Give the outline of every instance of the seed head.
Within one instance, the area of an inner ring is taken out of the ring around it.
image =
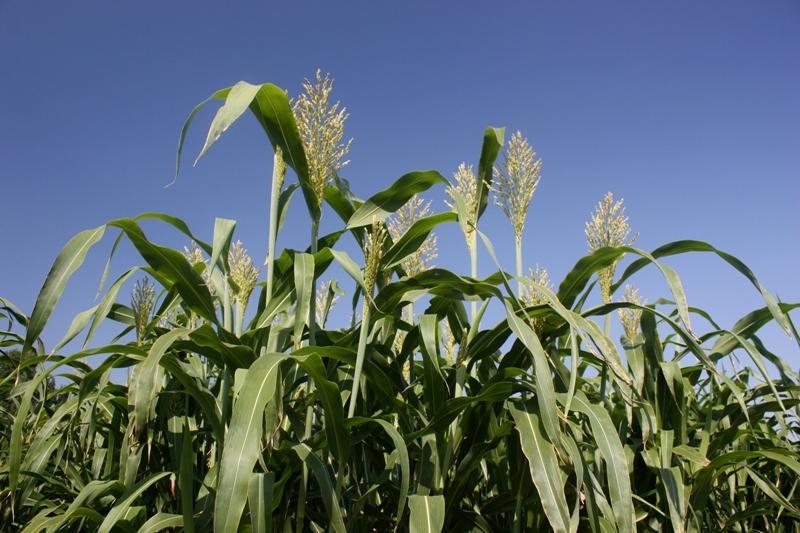
[[[282,190],[285,178],[287,168],[285,160],[283,158],[283,153],[280,146],[276,146],[273,165],[273,178],[276,183],[276,190]]]
[[[259,273],[259,269],[253,265],[252,259],[247,253],[247,251],[242,244],[238,239],[229,252],[228,258],[230,270],[230,278],[240,290],[234,296],[234,301],[242,307],[246,306],[252,291],[258,279]]]
[[[452,202],[447,202],[447,204],[454,212],[458,213],[457,206],[457,197],[462,200],[466,208],[465,235],[468,245],[471,246],[475,244],[475,230],[477,226],[478,196],[478,180],[473,170],[472,166],[462,162],[454,174],[455,184],[448,185],[446,191]]]
[[[638,333],[642,311],[641,309],[629,308],[618,309],[619,316],[627,339],[633,339]],[[634,304],[643,305],[644,301],[640,299],[638,290],[631,285],[625,285],[623,302],[634,303]]]
[[[455,356],[455,366],[460,366],[466,364],[466,358],[468,354],[469,347],[467,331],[465,327],[462,332],[461,341],[458,346],[457,354]],[[455,351],[454,347],[453,349],[454,353]]]
[[[335,282],[332,279],[321,283],[320,288],[316,295],[316,306],[315,310],[316,318],[316,322],[320,327],[324,327],[329,312],[335,305],[339,299],[340,295],[333,287]]]
[[[623,198],[615,202],[612,192],[608,192],[597,205],[590,220],[585,224],[585,232],[589,250],[594,251],[603,247],[614,247],[631,245],[639,235],[631,235],[631,231],[623,205]],[[617,262],[599,272],[599,277],[603,302],[610,303],[611,299],[611,287],[613,283],[613,277]]]
[[[456,342],[451,330],[450,325],[448,320],[444,320],[441,332],[445,358],[451,365],[455,364],[456,352]]]
[[[411,373],[411,355],[405,361],[403,365],[402,372],[403,377],[406,382],[410,384],[412,378]]]
[[[494,182],[492,189],[495,194],[495,203],[499,206],[509,219],[512,224],[516,240],[521,240],[530,203],[540,181],[541,159],[536,159],[536,152],[518,130],[512,136],[505,151],[504,163],[494,168]]]
[[[190,247],[184,247],[183,254],[189,263],[193,266],[205,262],[202,250],[193,240]]]
[[[418,195],[414,195],[410,200],[395,213],[387,222],[388,231],[393,241],[397,242],[410,228],[414,223],[428,215],[431,202],[425,203]],[[403,260],[402,266],[407,275],[412,276],[429,269],[437,255],[437,237],[432,231],[418,249]]]
[[[329,105],[330,97],[334,82],[328,73],[323,77],[318,68],[314,83],[307,78],[303,84],[304,93],[293,102],[293,112],[303,144],[307,160],[310,181],[319,205],[321,205],[325,187],[333,179],[333,173],[349,163],[345,158],[349,151],[353,139],[343,142],[345,122],[349,116],[346,109],[340,106],[340,102]]]
[[[613,194],[609,191],[597,205],[590,220],[586,223],[585,230],[588,246],[591,251],[604,247],[626,246],[633,243],[637,236],[632,236],[622,199],[615,202]]]
[[[541,287],[549,290],[553,290],[549,275],[546,269],[536,266],[536,268],[530,269],[530,273],[528,277],[528,283],[524,284],[520,299],[527,307],[545,304],[547,301],[536,288]],[[534,317],[529,320],[531,326],[537,334],[540,334],[547,320],[543,317]]]
[[[367,235],[364,252],[366,259],[365,274],[364,278],[366,290],[366,297],[371,298],[377,280],[380,273],[380,264],[383,253],[383,247],[386,240],[387,232],[383,223],[377,220],[373,222],[371,230]]]
[[[155,302],[155,287],[148,277],[146,277],[136,282],[131,299],[131,306],[134,316],[136,334],[137,342],[141,342],[144,336],[145,329],[150,320],[151,315]]]

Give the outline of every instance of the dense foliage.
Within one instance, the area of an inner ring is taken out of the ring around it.
[[[797,340],[789,313],[797,304],[778,303],[741,261],[700,241],[673,242],[648,253],[635,247],[620,202],[606,196],[587,225],[590,250],[554,289],[545,271],[522,272],[522,227],[539,178],[540,163],[524,137],[514,134],[503,153],[504,131],[487,128],[476,170],[462,164],[451,183],[436,171],[411,172],[365,201],[354,196],[340,175],[349,146],[342,135],[347,111],[329,102],[332,81],[318,75],[294,101],[278,86],[242,83],[216,93],[208,100],[225,100],[211,124],[203,154],[236,119],[251,110],[275,149],[266,282],[234,236],[235,222],[218,218],[209,244],[178,219],[160,213],[115,220],[75,235],[56,258],[30,316],[0,298],[0,312],[7,325],[0,333],[0,493],[2,530],[135,531],[274,531],[534,531],[795,530],[800,522],[798,420],[799,376],[758,338],[759,329],[773,320]],[[689,306],[678,275],[660,259],[689,251],[717,254],[722,268],[735,268],[762,294],[765,304],[724,330],[704,311]],[[98,303],[75,317],[64,339],[48,351],[39,338],[70,277],[82,265],[90,249],[110,232],[131,242],[143,260],[109,283]],[[493,195],[512,224],[517,253],[517,270],[476,279],[478,246],[496,256],[478,223]],[[434,268],[433,228],[456,221],[464,233],[471,275]],[[272,252],[289,202],[298,186],[308,207],[312,235],[308,247]],[[352,278],[352,319],[347,327],[328,327],[328,314],[343,289],[321,279],[335,262]],[[642,268],[658,269],[670,290],[669,298],[641,304],[634,289],[621,290]],[[154,244],[139,226],[144,218],[165,224],[197,244],[183,251]],[[432,214],[417,194],[445,185],[453,210]],[[108,345],[89,347],[99,325],[110,321],[120,324],[120,334]],[[341,230],[319,236],[322,213],[342,219]],[[340,240],[351,234],[365,253],[362,261],[343,251]],[[610,336],[610,321],[620,317],[626,332],[617,343]],[[130,306],[119,290],[138,278]],[[591,291],[600,291],[599,306],[587,306]],[[297,184],[285,184],[287,165],[297,177]],[[490,305],[502,319],[488,324]],[[65,350],[84,333],[80,350]]]

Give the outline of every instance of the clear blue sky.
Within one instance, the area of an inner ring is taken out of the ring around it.
[[[645,2],[289,2],[279,3],[131,2],[0,2],[0,181],[3,197],[3,257],[0,261],[0,293],[28,312],[56,253],[71,235],[116,217],[160,210],[181,217],[209,240],[215,216],[239,220],[238,236],[258,259],[263,259],[271,152],[251,116],[234,126],[194,170],[188,164],[173,187],[163,188],[171,180],[178,131],[190,108],[217,89],[241,80],[276,83],[297,94],[302,80],[320,67],[337,78],[335,94],[352,113],[346,133],[355,139],[345,174],[357,194],[367,197],[409,170],[436,168],[449,177],[462,160],[477,164],[482,131],[488,124],[523,130],[543,160],[543,176],[530,213],[525,240],[525,263],[546,266],[558,282],[585,250],[583,222],[606,190],[623,196],[642,249],[685,238],[703,239],[743,259],[783,301],[799,301],[800,113],[800,3],[795,1]],[[762,303],[753,287],[710,254],[667,260],[681,274],[691,304],[709,309],[725,326]],[[75,312],[90,307],[111,239],[107,238],[70,286],[45,333],[50,344],[61,337]],[[440,231],[441,265],[468,272],[466,254],[456,225]],[[510,229],[498,209],[491,209],[484,221],[507,268],[513,267]],[[308,226],[299,194],[280,245],[298,247],[307,244]],[[196,155],[214,109],[200,115],[188,140],[188,157]],[[667,292],[656,274],[645,273],[636,280],[651,301]],[[797,366],[797,348],[777,334],[768,335],[772,345]],[[152,239],[172,245],[186,244],[173,233],[148,224]],[[124,249],[115,263],[116,273],[136,259]],[[444,209],[440,190],[430,196],[436,209]],[[482,275],[494,269],[481,257]],[[329,211],[325,227],[333,228],[336,221]]]

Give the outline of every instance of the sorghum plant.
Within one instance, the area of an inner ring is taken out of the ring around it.
[[[224,103],[212,121],[202,154],[248,109],[263,128],[274,153],[265,282],[235,235],[236,222],[218,218],[211,236],[196,235],[179,218],[153,213],[111,221],[75,235],[58,254],[29,315],[0,297],[0,503],[0,529],[7,531],[454,531],[796,531],[800,522],[798,419],[800,376],[759,335],[773,321],[798,341],[790,314],[800,304],[777,301],[740,260],[701,241],[676,241],[648,252],[634,248],[621,202],[606,195],[586,228],[590,249],[555,287],[546,271],[536,268],[524,279],[517,253],[517,290],[500,264],[489,277],[477,277],[477,248],[482,242],[495,262],[494,247],[477,226],[493,187],[512,222],[514,243],[520,242],[530,200],[538,182],[539,164],[522,135],[512,136],[503,165],[493,174],[504,131],[487,128],[477,169],[461,164],[452,183],[436,171],[413,171],[365,200],[350,193],[340,175],[349,147],[343,132],[347,111],[330,101],[333,80],[318,73],[294,101],[277,85],[240,83],[211,95]],[[674,254],[708,252],[745,276],[765,302],[733,324],[718,324],[704,311],[691,306],[677,274],[663,261]],[[76,316],[62,340],[47,348],[41,335],[69,280],[108,232],[131,243],[142,259],[104,287],[100,299]],[[432,266],[432,230],[452,221],[460,223],[472,259],[469,276]],[[302,191],[312,223],[311,241],[276,252],[281,223],[296,187]],[[611,295],[647,267],[663,274],[670,292],[647,305],[631,287],[615,302]],[[138,223],[153,218],[194,244],[182,252],[153,242]],[[447,185],[452,211],[432,214],[417,194]],[[341,326],[327,315],[341,291],[353,297],[353,321]],[[317,235],[324,206],[341,219],[341,228],[327,235]],[[317,285],[334,262],[348,274],[350,283]],[[344,235],[353,235],[365,254],[358,263],[339,244]],[[618,343],[600,323],[618,313],[624,329]],[[117,337],[105,345],[94,338],[99,325],[118,327]],[[140,280],[131,299],[120,294],[134,275]],[[591,298],[599,276],[600,298]]]

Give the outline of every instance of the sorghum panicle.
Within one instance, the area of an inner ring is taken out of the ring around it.
[[[234,296],[234,300],[238,305],[242,307],[246,306],[252,291],[258,279],[259,273],[259,269],[253,265],[252,259],[247,253],[241,242],[237,240],[233,247],[229,252],[228,258],[230,270],[230,279],[235,283],[239,290]]]
[[[383,223],[377,220],[373,222],[371,231],[367,234],[364,252],[365,252],[366,262],[364,279],[366,290],[365,297],[372,298],[372,293],[379,275],[380,275],[380,263],[383,253],[383,247],[387,236],[387,232]]]
[[[523,290],[520,296],[520,299],[526,307],[529,307],[543,304],[547,301],[536,288],[542,287],[552,291],[553,287],[550,280],[548,272],[546,269],[537,266],[530,270],[527,282],[523,286]],[[546,321],[544,317],[535,317],[528,320],[531,326],[537,334],[541,333],[543,327]]]
[[[603,247],[614,247],[631,245],[636,239],[637,235],[632,236],[622,199],[615,202],[613,194],[609,191],[597,205],[590,219],[585,226],[585,232],[589,250],[594,251]],[[617,262],[599,272],[599,278],[603,303],[611,303],[611,287],[613,283],[613,278]]]
[[[349,163],[346,158],[353,140],[344,141],[344,128],[348,115],[346,108],[340,106],[340,102],[329,104],[334,81],[328,73],[323,77],[318,68],[314,83],[307,78],[303,84],[304,93],[293,102],[293,112],[303,144],[308,165],[309,178],[318,203],[322,204],[325,186],[332,180],[334,173]]]
[[[507,216],[513,227],[515,238],[519,241],[522,237],[529,206],[540,180],[541,159],[536,159],[536,152],[518,130],[512,136],[505,151],[504,162],[494,168],[494,181],[492,188],[495,194],[495,202]]]
[[[144,336],[144,332],[149,322],[154,307],[156,294],[155,287],[148,277],[146,277],[136,282],[131,299],[131,307],[133,311],[137,342],[141,342]]]
[[[446,191],[452,202],[447,202],[447,204],[457,214],[456,201],[457,196],[463,199],[467,211],[465,225],[465,237],[469,246],[473,246],[475,242],[475,230],[477,227],[478,195],[479,191],[478,186],[478,181],[472,166],[462,162],[456,171],[453,175],[456,184],[449,184]]]
[[[393,241],[397,242],[410,228],[414,223],[428,215],[431,202],[425,203],[418,195],[414,195],[411,199],[396,212],[387,222],[388,231]],[[435,233],[431,232],[417,250],[402,261],[402,267],[409,277],[430,269],[433,261],[437,256],[437,239]]]
[[[333,280],[329,280],[321,283],[320,288],[316,295],[316,305],[315,310],[316,318],[316,322],[320,327],[324,327],[329,312],[335,305],[340,297],[339,293],[332,289]]]
[[[642,309],[628,308],[618,309],[620,319],[625,335],[629,339],[633,339],[638,334],[642,312]],[[639,291],[631,285],[626,285],[624,292],[623,302],[633,303],[639,305],[643,305],[643,301],[639,295]]]

